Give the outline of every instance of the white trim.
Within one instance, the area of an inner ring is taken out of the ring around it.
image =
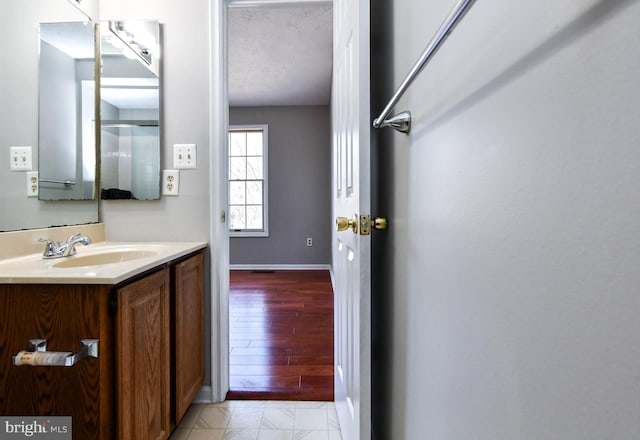
[[[325,264],[230,264],[229,267],[230,270],[327,270],[331,271],[331,265]]]
[[[226,216],[228,193],[227,149],[228,135],[228,109],[227,72],[223,67],[228,65],[227,46],[227,8],[225,0],[209,0],[210,13],[209,36],[210,51],[209,72],[210,80],[209,113],[210,153],[209,157],[210,173],[209,183],[210,189],[210,253],[211,257],[210,282],[211,326],[209,330],[210,338],[210,357],[209,361],[211,387],[202,387],[197,399],[208,400],[200,395],[209,392],[209,402],[219,402],[224,400],[229,389],[229,244]]]
[[[213,395],[213,390],[211,386],[202,386],[199,391],[196,395],[192,402],[192,403],[196,403],[200,404],[205,403],[213,403],[212,397]]]

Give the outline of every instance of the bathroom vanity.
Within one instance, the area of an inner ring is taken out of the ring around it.
[[[171,243],[163,244],[99,243],[78,250],[77,256],[46,261],[33,255],[0,261],[0,308],[4,316],[0,323],[0,415],[26,416],[31,415],[72,416],[73,439],[168,439],[202,385],[204,374],[204,326],[203,265],[205,243]],[[33,339],[46,340],[46,352],[78,352],[84,339],[99,340],[97,357],[80,358],[73,366],[15,366],[13,357],[22,350],[36,350],[28,344]]]

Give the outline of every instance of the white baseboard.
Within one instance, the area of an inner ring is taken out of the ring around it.
[[[210,386],[202,386],[199,391],[197,395],[195,397],[192,403],[213,403],[212,400],[212,387]]]
[[[331,265],[327,264],[303,264],[299,265],[295,264],[265,264],[267,265],[259,264],[255,265],[235,264],[230,264],[229,267],[230,270],[331,270]]]

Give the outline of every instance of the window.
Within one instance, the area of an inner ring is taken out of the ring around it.
[[[267,171],[267,144],[268,132],[266,124],[256,126],[231,126],[229,132],[229,227],[231,236],[268,236]]]

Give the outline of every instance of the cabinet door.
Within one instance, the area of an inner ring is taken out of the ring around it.
[[[118,436],[120,440],[145,439],[151,440],[168,439],[170,432],[170,321],[169,308],[170,274],[167,268],[117,290],[118,314],[116,333],[117,337],[117,374]]]
[[[5,416],[28,416],[72,416],[74,439],[112,439],[114,434],[112,405],[109,400],[113,367],[110,353],[113,347],[111,319],[108,306],[109,290],[103,286],[65,285],[33,285],[8,284],[0,286],[0,393],[0,415]],[[82,339],[100,339],[99,358],[83,358],[72,367],[28,366],[14,366],[11,360],[20,350],[28,349],[28,340],[36,338],[46,339],[49,351],[77,352]],[[8,434],[0,438],[20,438],[25,436]],[[5,424],[1,424],[0,432],[4,432]]]
[[[174,298],[175,346],[175,422],[178,423],[186,411],[202,385],[204,376],[204,318],[203,295],[203,255],[199,254],[175,266],[175,294]]]

